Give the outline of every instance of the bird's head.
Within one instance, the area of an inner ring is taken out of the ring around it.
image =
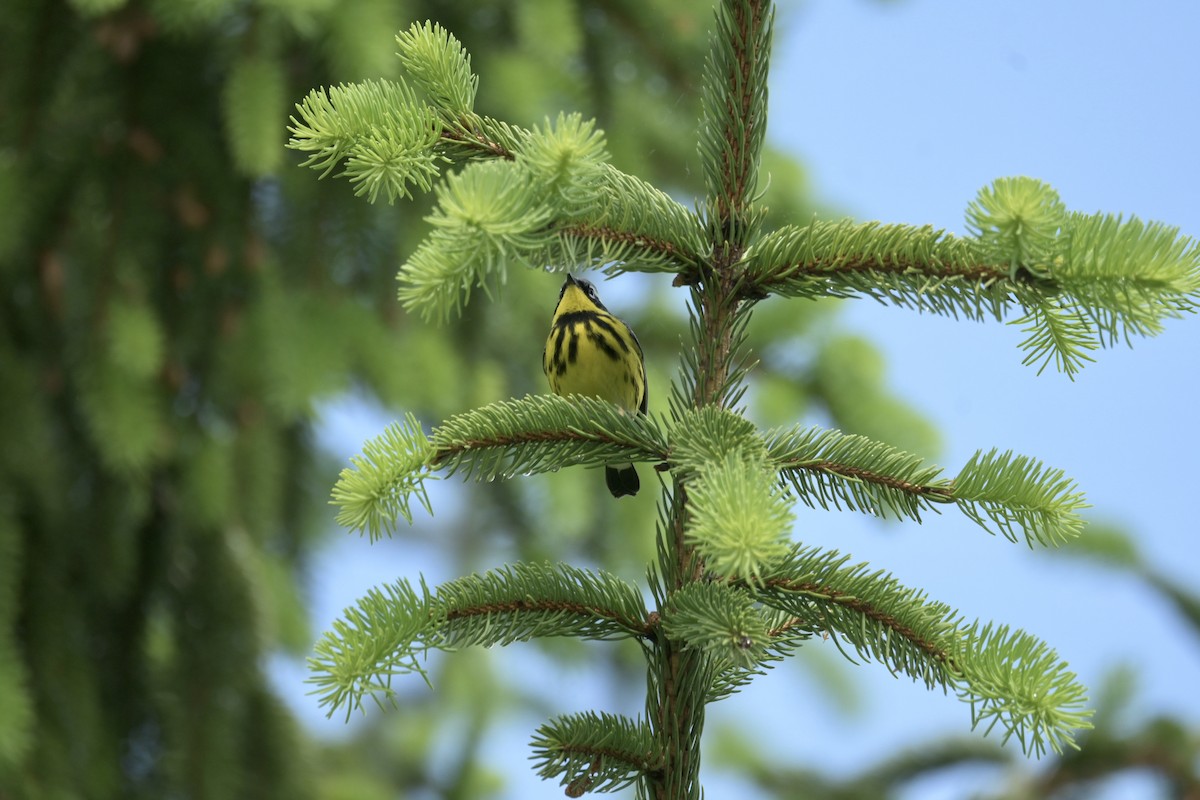
[[[589,281],[582,279],[576,279],[568,274],[561,289],[556,314],[569,313],[575,311],[584,311],[598,309],[608,311],[599,298],[594,285]]]

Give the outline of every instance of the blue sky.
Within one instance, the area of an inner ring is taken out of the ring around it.
[[[1200,5],[1186,2],[865,2],[814,0],[780,7],[772,71],[770,141],[801,158],[820,197],[860,219],[929,224],[962,234],[964,210],[979,188],[997,177],[1026,174],[1052,184],[1070,209],[1130,214],[1179,226],[1185,234],[1200,237]],[[1003,325],[957,322],[863,302],[846,303],[842,325],[871,337],[887,355],[892,386],[940,425],[947,446],[941,462],[951,474],[977,449],[1010,448],[1065,470],[1088,493],[1096,519],[1118,522],[1134,532],[1148,559],[1187,586],[1200,586],[1200,562],[1194,498],[1200,427],[1194,408],[1200,395],[1200,317],[1169,324],[1163,336],[1099,354],[1075,381],[1021,366],[1019,331]],[[879,526],[844,513],[815,517],[800,513],[796,538],[854,554],[974,616],[1010,623],[1048,640],[1092,688],[1117,662],[1135,665],[1140,675],[1139,714],[1174,711],[1200,721],[1200,643],[1157,599],[1127,578],[990,537],[954,514],[935,517],[922,526]],[[786,762],[849,771],[933,735],[966,732],[968,710],[958,701],[893,678],[876,664],[854,670],[864,708],[850,719],[836,710],[803,667],[786,667],[711,710],[713,722],[743,725]],[[323,626],[371,585],[397,577],[398,561],[349,536],[330,555],[314,591],[314,624]],[[348,458],[385,423],[376,418],[347,418],[344,409],[331,411],[325,439]],[[562,789],[538,782],[508,742],[496,742],[497,759],[512,759],[511,797],[558,797]],[[960,797],[994,777],[984,772],[913,786],[910,800]],[[754,797],[733,776],[708,772],[709,797]],[[1108,794],[1134,799],[1158,796],[1146,782],[1133,780]],[[512,733],[521,748],[538,719],[530,719]],[[280,667],[281,680],[293,691],[298,670]],[[419,558],[400,559],[401,574],[414,576]],[[603,703],[603,687],[582,687]]]

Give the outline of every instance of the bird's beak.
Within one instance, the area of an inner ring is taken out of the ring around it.
[[[569,273],[567,274],[564,286],[569,285],[576,285],[577,283],[573,276]]]

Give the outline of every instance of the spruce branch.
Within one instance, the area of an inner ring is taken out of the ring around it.
[[[493,159],[512,160],[530,132],[526,129],[483,115],[472,114],[459,119],[444,120],[445,126],[441,133],[441,144],[446,157],[458,162],[474,159]]]
[[[1001,178],[981,190],[967,209],[967,229],[981,245],[986,258],[990,261],[1009,261],[1012,278],[1024,269],[1038,277],[1046,277],[1061,250],[1060,234],[1069,213],[1055,191],[1043,182],[1028,178]]]
[[[411,197],[413,188],[433,192],[442,164],[466,162],[464,169],[436,185],[438,206],[427,219],[434,230],[399,270],[401,303],[428,319],[445,319],[461,310],[476,285],[489,294],[504,281],[507,268],[514,265],[584,268],[608,267],[609,271],[678,271],[700,267],[706,247],[699,217],[650,184],[610,167],[602,133],[578,115],[563,115],[529,131],[472,112],[476,81],[462,45],[439,26],[424,23],[397,36],[405,69],[430,102],[420,102],[406,82],[368,82],[311,92],[292,119],[290,147],[310,154],[304,165],[322,170],[322,178],[345,160],[343,173],[367,199]]]
[[[440,122],[440,148],[444,156],[457,162],[472,158],[494,158],[511,159],[514,151],[528,135],[528,131],[473,112],[479,77],[472,72],[470,55],[454,36],[438,24],[427,21],[422,24],[415,23],[396,36],[401,61],[407,75],[423,93]]]
[[[423,482],[431,473],[430,464],[435,450],[413,414],[409,413],[403,423],[391,423],[381,435],[365,444],[361,455],[350,458],[351,466],[343,469],[333,489],[331,502],[340,508],[336,521],[339,525],[368,534],[372,542],[392,533],[400,516],[412,523],[411,500],[415,496],[428,514],[432,512]]]
[[[588,792],[610,792],[619,790],[663,768],[663,757],[650,727],[641,721],[609,713],[586,712],[579,714],[560,716],[540,726],[531,742],[538,774],[547,779],[559,777],[568,797],[578,797]]]
[[[1052,362],[1069,377],[1091,360],[1090,350],[1161,332],[1164,320],[1194,311],[1200,301],[1200,244],[1167,225],[1067,211],[1052,188],[1031,178],[1001,179],[983,189],[967,211],[972,238],[959,238],[931,228],[867,223],[812,221],[808,226],[787,226],[758,240],[747,254],[743,294],[751,299],[773,293],[794,297],[869,297],[884,303],[973,320],[1004,319],[1014,307],[1024,311],[1014,322],[1027,330],[1025,363],[1044,367]]]
[[[1026,314],[1012,323],[1021,327],[1028,336],[1018,346],[1027,353],[1022,362],[1025,366],[1037,364],[1039,376],[1051,362],[1057,370],[1072,378],[1088,362],[1096,360],[1089,354],[1099,346],[1095,339],[1094,329],[1076,313],[1053,298],[1030,305]]]
[[[925,464],[922,459],[865,437],[814,427],[806,429],[796,428],[767,433],[768,455],[784,479],[790,483],[799,499],[811,508],[842,508],[861,511],[875,516],[920,519],[921,512],[954,502],[967,517],[991,533],[999,533],[1015,543],[1022,534],[1029,545],[1055,546],[1077,536],[1084,523],[1078,512],[1089,507],[1075,484],[1060,469],[1048,468],[1034,458],[995,451],[975,453],[954,480],[941,479],[942,468]]]
[[[605,266],[605,273],[612,275],[627,272],[678,272],[699,267],[707,260],[704,229],[697,214],[648,182],[608,165],[605,170],[602,198],[602,212],[564,227],[564,249],[568,254],[580,249],[586,255],[564,258],[564,264]]]
[[[543,127],[535,127],[520,150],[519,157],[546,202],[558,210],[559,217],[570,217],[596,214],[603,207],[600,192],[605,181],[608,153],[603,132],[596,129],[595,120],[584,120],[580,114],[560,114],[553,124],[547,119]]]
[[[1200,241],[1181,235],[1177,227],[1102,214],[1088,215],[1072,212],[1067,222],[1068,244],[1062,265],[1057,265],[1052,277],[1060,284],[1063,293],[1075,299],[1075,307],[1081,317],[1092,323],[1095,340],[1101,347],[1112,347],[1120,340],[1130,345],[1132,336],[1154,337],[1163,330],[1163,321],[1195,312],[1200,300]]]
[[[538,637],[565,636],[599,640],[647,636],[647,614],[639,590],[606,572],[593,572],[561,564],[520,563],[450,581],[432,592],[422,580],[419,592],[405,579],[373,589],[344,614],[317,644],[310,665],[322,708],[328,706],[330,714],[339,709],[362,710],[363,698],[394,702],[393,677],[416,672],[429,680],[417,659],[432,649],[505,645]]]
[[[766,619],[756,607],[751,595],[741,588],[718,582],[699,582],[688,584],[671,594],[661,616],[662,631],[673,641],[702,650],[717,661],[718,668],[731,667],[745,670],[755,667],[764,657],[771,640]]]
[[[707,702],[715,702],[726,698],[794,653],[797,648],[812,637],[813,631],[805,620],[774,608],[756,602],[756,611],[766,624],[766,642],[753,661],[740,663],[726,659],[713,674],[707,697]]]
[[[570,636],[583,639],[602,640],[645,636],[648,632],[646,621],[648,615],[640,592],[637,588],[606,572],[584,570],[564,564],[522,562],[449,582],[438,588],[435,597],[439,614],[446,623],[441,639],[450,647],[505,645],[547,636]]]
[[[983,726],[985,735],[999,725],[1004,732],[1002,743],[1016,736],[1024,752],[1041,757],[1049,751],[1061,755],[1067,748],[1079,750],[1072,732],[1091,728],[1092,710],[1086,707],[1086,690],[1047,644],[1024,632],[989,623],[981,627],[977,621],[962,639],[954,663],[959,674],[956,689],[959,698],[971,705],[972,728]]]
[[[1004,730],[1004,742],[1015,735],[1025,751],[1037,756],[1074,746],[1072,731],[1090,727],[1085,692],[1057,655],[1043,643],[1023,632],[976,622],[967,626],[959,613],[942,603],[929,600],[924,592],[904,587],[893,577],[864,563],[848,565],[848,557],[814,548],[796,548],[787,567],[768,580],[756,596],[763,603],[802,620],[814,630],[827,632],[840,649],[839,636],[849,642],[858,654],[925,683],[927,687],[953,688],[961,700],[971,705],[973,726],[985,725],[985,734],[998,725]]]
[[[1064,475],[1063,470],[1046,467],[1037,459],[994,450],[975,453],[953,481],[953,497],[961,511],[989,532],[998,532],[1011,541],[1018,542],[1020,528],[1028,545],[1056,546],[1078,535],[1085,523],[1077,512],[1089,507],[1075,483]]]
[[[450,473],[462,472],[466,477],[487,480],[555,470],[576,465],[596,467],[623,461],[661,461],[666,454],[666,446],[658,425],[650,418],[629,413],[614,404],[596,398],[580,396],[530,395],[520,399],[497,402],[450,418],[432,433],[432,443],[435,449],[432,463]]]
[[[1051,362],[1070,377],[1092,358],[1087,353],[1100,347],[1112,347],[1119,339],[1130,345],[1132,335],[1153,336],[1162,331],[1163,321],[1194,310],[1200,297],[1200,247],[1174,227],[1099,214],[1093,215],[1068,212],[1051,186],[1029,178],[1001,179],[983,190],[968,211],[968,226],[983,246],[988,259],[1009,262],[1011,277],[1022,278],[1041,291],[1022,300],[1026,313],[1013,324],[1023,325],[1030,336],[1020,346],[1027,351],[1026,364],[1039,363],[1039,372]]]
[[[409,87],[402,83],[380,80],[311,91],[297,107],[298,118],[292,115],[289,130],[293,135],[287,146],[310,155],[301,165],[320,170],[323,179],[341,162],[346,161],[342,174],[355,184],[355,194],[374,202],[382,191],[390,203],[401,197],[412,197],[412,187],[428,193],[439,174],[439,165],[444,160],[436,150],[440,127],[432,110],[418,101]]]
[[[492,160],[472,163],[437,186],[437,207],[426,219],[434,230],[400,269],[398,297],[407,310],[419,312],[426,320],[445,320],[462,309],[475,286],[481,286],[490,297],[511,263],[528,263],[527,258],[547,248],[554,233],[548,229],[554,213],[538,196],[529,174],[514,162]]]
[[[955,641],[963,618],[946,604],[930,601],[924,592],[903,586],[884,570],[872,570],[868,563],[850,564],[850,556],[797,545],[776,573],[765,578],[755,597],[761,602],[801,621],[809,631],[830,633],[835,645],[842,649],[835,632],[847,640],[860,657],[871,659],[924,683],[928,688],[947,687],[951,682],[948,644]]]
[[[431,100],[435,107],[456,116],[471,115],[478,84],[478,77],[472,72],[469,55],[457,39],[440,25],[427,21],[422,24],[415,23],[396,36],[399,57],[406,72]]]
[[[428,683],[428,676],[417,659],[436,643],[436,624],[430,608],[431,600],[427,587],[422,582],[419,594],[406,579],[374,588],[352,608],[348,608],[314,646],[314,655],[307,660],[311,674],[307,681],[316,687],[320,707],[327,708],[327,716],[344,707],[347,720],[353,710],[363,711],[362,700],[368,696],[382,707],[385,701],[394,702],[393,677],[417,673]]]
[[[781,490],[776,471],[768,462],[761,451],[749,453],[734,450],[719,460],[708,464],[688,486],[692,520],[684,536],[701,556],[710,572],[721,577],[738,575],[753,585],[789,552],[793,516],[785,492]]]
[[[783,479],[790,483],[799,499],[811,508],[845,508],[885,518],[908,518],[920,522],[922,511],[938,511],[938,506],[952,501],[951,482],[940,477],[943,469],[916,456],[863,436],[847,434],[831,429],[796,427],[788,429],[775,429],[765,434],[768,453]]]
[[[774,293],[789,297],[865,297],[897,306],[971,320],[1002,319],[1010,304],[1012,287],[1004,283],[1010,269],[997,261],[988,264],[978,244],[931,227],[873,222],[821,221],[814,218],[807,226],[786,225],[762,237],[748,252],[744,295],[761,297]]]
[[[339,507],[338,524],[366,533],[374,540],[393,533],[400,516],[412,524],[411,500],[414,496],[431,513],[423,482],[436,468],[481,480],[494,480],[582,465],[596,467],[620,461],[662,461],[668,450],[658,425],[649,418],[627,413],[618,406],[599,399],[579,396],[534,395],[485,406],[447,419],[427,437],[411,413],[403,424],[393,423],[381,435],[365,444],[362,455],[351,458],[351,466],[343,470],[333,490],[332,502]]]
[[[438,205],[427,219],[434,229],[399,271],[399,296],[404,306],[428,319],[444,320],[461,310],[475,286],[481,286],[490,297],[510,266],[577,268],[608,266],[608,272],[677,270],[701,261],[702,237],[698,218],[664,193],[609,166],[602,135],[578,116],[560,116],[556,122],[528,133],[512,160],[474,161],[436,187]]]
[[[765,454],[766,448],[756,426],[743,416],[718,406],[706,406],[698,408],[687,408],[681,403],[677,413],[677,419],[670,431],[670,459],[673,466],[681,476],[686,477],[697,474],[711,464],[722,460],[726,455],[736,452],[750,453],[755,451]]]
[[[299,118],[291,116],[289,147],[310,154],[302,165],[321,170],[321,178],[331,173],[338,164],[345,160],[343,174],[355,184],[355,192],[374,203],[382,193],[390,203],[400,197],[411,198],[413,187],[429,193],[440,174],[440,165],[478,157],[512,159],[512,152],[530,135],[526,131],[472,112],[478,79],[470,70],[470,57],[455,38],[437,24],[414,25],[396,37],[405,71],[430,102],[419,101],[413,87],[403,81],[368,81],[313,91],[296,107]]]
[[[675,272],[701,263],[705,246],[703,230],[696,214],[651,184],[610,165],[602,134],[594,129],[594,123],[575,115],[559,117],[555,125],[532,131],[514,157],[532,174],[536,191],[554,210],[553,232],[557,235],[545,250],[530,260],[570,269],[604,268],[608,275],[634,271],[651,272]]]

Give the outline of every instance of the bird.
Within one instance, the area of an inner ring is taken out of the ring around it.
[[[592,282],[568,275],[561,288],[543,353],[543,368],[553,392],[560,396],[580,395],[597,397],[613,403],[630,412],[645,414],[647,410],[647,386],[643,352],[636,336],[629,326],[606,310]],[[639,477],[632,463],[606,465],[606,484],[613,497],[636,495],[640,487]]]

